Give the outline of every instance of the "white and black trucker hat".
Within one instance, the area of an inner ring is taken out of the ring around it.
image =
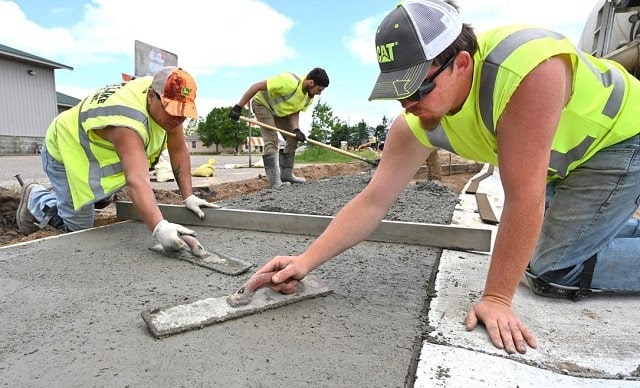
[[[385,99],[403,99],[414,93],[423,82],[434,58],[452,44],[462,31],[462,24],[457,10],[451,5],[441,0],[408,0],[402,2],[384,18],[377,30],[375,40],[378,61],[381,72],[368,100]]]

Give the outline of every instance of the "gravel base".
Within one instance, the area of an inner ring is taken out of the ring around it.
[[[350,200],[363,190],[370,180],[370,175],[366,173],[333,177],[328,179],[300,184],[284,186],[279,189],[272,189],[238,197],[218,203],[225,207],[238,209],[318,215],[333,216]],[[442,224],[449,224],[456,204],[458,200],[454,192],[442,183],[435,181],[421,181],[406,188],[387,214],[386,220],[397,221]]]

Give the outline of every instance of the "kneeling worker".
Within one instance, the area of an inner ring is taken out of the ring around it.
[[[93,227],[95,203],[110,199],[113,194],[126,186],[135,209],[154,236],[166,250],[177,250],[186,246],[180,235],[195,235],[194,231],[164,219],[158,206],[148,176],[149,169],[166,145],[175,177],[186,207],[203,219],[204,214],[200,207],[218,207],[195,196],[192,190],[190,155],[186,146],[182,124],[187,117],[198,118],[195,105],[196,87],[194,79],[185,71],[177,67],[163,67],[152,77],[141,77],[127,82],[104,87],[83,100],[79,104],[57,116],[49,126],[42,151],[42,163],[53,189],[48,191],[44,186],[34,183],[24,186],[16,217],[20,233],[27,235],[49,225],[63,232],[76,231]]]

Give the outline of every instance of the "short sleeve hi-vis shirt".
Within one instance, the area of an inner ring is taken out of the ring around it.
[[[498,165],[497,138],[496,129],[498,121],[521,81],[539,64],[554,56],[565,55],[570,59],[573,70],[573,90],[571,98],[564,108],[552,143],[548,175],[548,182],[562,178],[602,149],[620,142],[640,133],[640,126],[637,112],[640,105],[640,82],[616,62],[591,56],[576,49],[566,37],[548,30],[518,26],[500,28],[486,32],[478,37],[479,48],[474,57],[474,70],[472,86],[468,97],[460,111],[444,117],[434,131],[423,130],[417,117],[405,111],[405,117],[414,135],[426,146],[443,148],[468,159]]]
[[[302,90],[303,79],[292,73],[284,72],[267,79],[267,90],[257,93],[254,99],[266,107],[278,117],[285,117],[297,112],[304,111],[312,104],[313,98],[309,97],[307,93]]]
[[[47,152],[56,160],[64,164],[73,200],[74,208],[79,209],[85,205],[119,190],[127,184],[120,159],[112,144],[97,135],[94,130],[109,127],[125,127],[130,129],[141,137],[150,166],[162,151],[166,142],[166,131],[152,119],[147,110],[147,91],[151,84],[153,77],[141,77],[128,82],[112,85],[98,90],[74,107],[58,115],[49,126],[45,138]]]

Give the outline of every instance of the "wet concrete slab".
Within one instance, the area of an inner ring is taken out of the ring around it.
[[[331,294],[156,340],[149,332],[141,314],[144,310],[230,294],[239,288],[256,268],[238,276],[229,276],[152,252],[148,249],[154,242],[145,226],[139,222],[129,221],[122,223],[0,249],[0,328],[0,381],[7,386],[316,386],[371,386],[402,387],[413,373],[427,328],[425,304],[434,263],[440,251],[429,247],[385,243],[365,242],[312,272],[333,289]],[[277,254],[302,252],[313,237],[233,230],[196,226],[200,240],[206,248],[241,258],[259,265]]]
[[[0,249],[0,381],[7,386],[358,386],[412,387],[414,374],[416,387],[640,387],[640,353],[637,349],[639,299],[635,297],[595,297],[576,302],[535,297],[522,282],[513,302],[521,318],[538,338],[539,347],[522,355],[508,355],[492,346],[483,328],[468,333],[462,325],[468,308],[481,295],[490,253],[435,249],[423,246],[366,241],[312,272],[333,288],[331,294],[162,339],[153,339],[140,315],[148,309],[225,295],[238,289],[261,263],[276,255],[301,253],[315,237],[195,226],[204,247],[253,262],[257,267],[237,277],[227,276],[147,250],[154,242],[141,222],[128,222]],[[474,195],[462,195],[453,216],[454,224],[475,228],[496,228],[480,222]],[[498,171],[478,187],[487,195],[495,214],[500,216],[503,198]],[[437,275],[432,272],[442,251]],[[429,288],[433,276],[435,290]]]

